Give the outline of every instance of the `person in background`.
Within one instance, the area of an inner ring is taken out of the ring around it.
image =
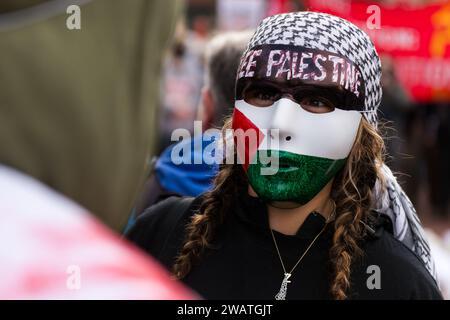
[[[0,4],[0,84],[0,257],[0,299],[189,299],[197,297],[179,284],[171,280],[158,264],[119,237],[106,226],[121,229],[144,170],[145,158],[150,151],[155,108],[162,51],[172,33],[172,27],[180,8],[179,2],[162,0],[148,1],[95,0],[89,1],[29,1],[3,0]],[[79,5],[81,12],[81,30],[68,30],[66,26],[68,5]]]
[[[423,148],[422,152],[425,156],[425,161],[428,186],[428,195],[433,212],[437,217],[448,220],[450,217],[450,142],[450,118],[449,105],[446,103],[432,103],[423,107],[427,110],[424,126],[425,130]]]
[[[160,119],[159,126],[160,133],[158,151],[164,150],[170,143],[171,133],[177,128],[185,128],[193,133],[193,122],[195,119],[197,107],[203,83],[203,71],[202,56],[195,47],[189,36],[191,32],[187,31],[182,22],[177,23],[175,40],[164,60],[162,81],[160,90],[161,102],[159,118]]]
[[[431,247],[434,253],[436,265],[443,294],[446,299],[450,299],[450,200],[450,146],[449,105],[444,103],[432,103],[420,106],[424,111],[422,119],[424,133],[419,141],[422,141],[422,153],[424,156],[424,165],[425,171],[423,184],[426,186],[427,195],[426,199],[429,201],[428,232]]]
[[[242,53],[251,35],[250,31],[220,33],[212,38],[207,45],[205,57],[205,64],[204,85],[201,91],[201,100],[198,108],[197,119],[201,121],[203,131],[215,127],[222,127],[223,119],[232,112],[234,104],[234,93],[236,73]],[[184,141],[167,147],[153,164],[154,169],[150,173],[142,192],[138,198],[125,232],[132,226],[135,220],[147,207],[172,195],[185,196],[197,196],[210,188],[212,180],[217,171],[217,166],[204,163],[194,164],[194,160],[189,164],[176,165],[172,160],[171,154],[175,146],[182,148],[185,143],[191,146],[191,161],[195,158],[197,152],[203,153],[205,147],[212,143],[211,137],[199,136],[188,141]],[[196,141],[203,147],[198,150],[194,148]]]
[[[393,132],[387,132],[386,146],[386,150],[389,157],[387,160],[392,170],[396,172],[403,168],[405,154],[404,146],[406,139],[405,119],[407,118],[407,114],[413,107],[412,101],[406,91],[399,82],[395,72],[393,60],[389,55],[381,55],[382,76],[381,83],[383,90],[383,94],[380,106],[380,112],[381,120],[387,121],[387,125],[391,128]]]

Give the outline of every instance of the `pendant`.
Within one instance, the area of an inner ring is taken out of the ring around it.
[[[284,276],[280,289],[278,293],[275,297],[276,300],[284,300],[286,299],[287,291],[287,285],[292,282],[288,280],[291,276],[291,274],[289,273],[285,273]]]

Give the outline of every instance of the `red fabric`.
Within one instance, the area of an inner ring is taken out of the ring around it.
[[[176,281],[171,279],[166,271],[151,258],[105,227],[90,214],[73,202],[49,189],[33,179],[0,166],[0,259],[0,299],[193,299],[197,296]]]

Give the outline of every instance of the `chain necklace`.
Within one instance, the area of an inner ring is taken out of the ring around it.
[[[289,279],[292,275],[293,272],[316,241],[323,232],[330,221],[331,221],[335,214],[336,209],[336,205],[334,201],[330,199],[333,204],[333,211],[327,219],[325,225],[312,241],[296,263],[289,272],[287,272],[276,241],[273,231],[270,227],[270,229],[276,250],[282,266],[284,273],[284,278],[283,278],[279,292],[276,294],[275,299],[278,300],[285,300],[287,293],[287,285],[292,282]]]

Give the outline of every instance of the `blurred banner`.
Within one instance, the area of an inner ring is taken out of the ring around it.
[[[411,8],[403,6],[387,6],[380,3],[375,4],[361,1],[337,0],[306,0],[308,10],[324,12],[339,16],[352,22],[368,33],[380,54],[390,54],[394,61],[396,73],[400,81],[414,100],[424,102],[450,100],[450,2],[445,3]]]
[[[268,16],[287,12],[299,10],[299,4],[294,7],[292,0],[217,0],[217,6],[218,28],[223,31],[238,30],[253,29],[257,27],[261,21],[263,19]]]
[[[267,14],[268,16],[273,15],[280,13],[290,12],[295,10],[290,0],[270,0],[268,1],[267,10]]]

